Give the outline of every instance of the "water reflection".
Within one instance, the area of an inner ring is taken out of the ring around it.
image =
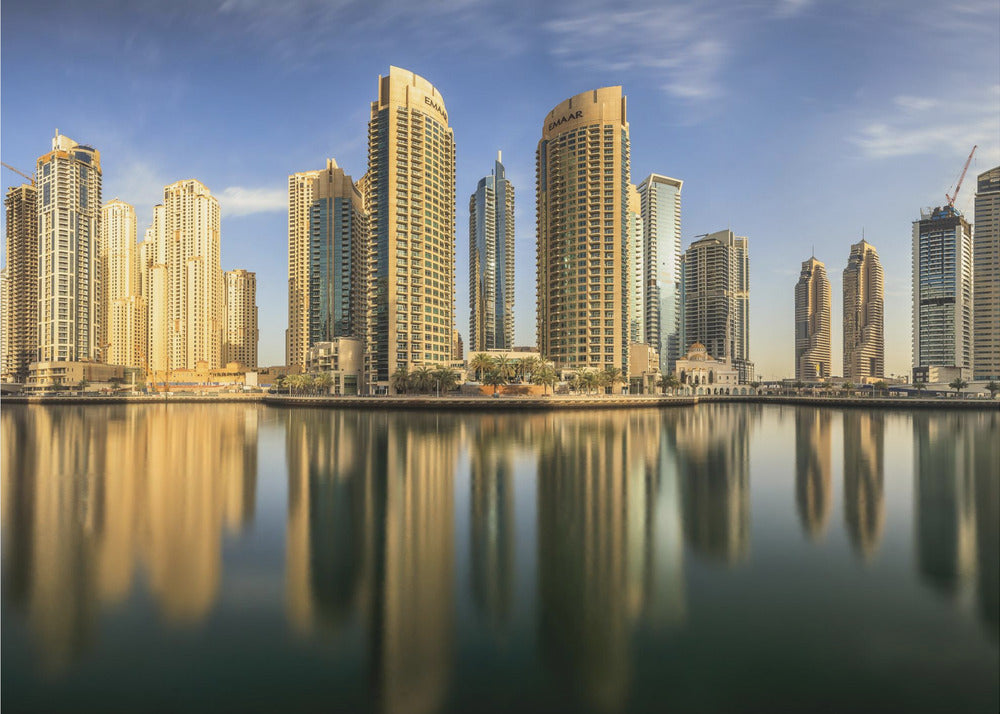
[[[849,409],[843,415],[844,451],[844,504],[846,525],[852,544],[864,561],[869,562],[877,551],[881,540],[884,526],[884,416],[880,413]]]
[[[951,413],[932,415],[921,413],[913,417],[916,495],[914,503],[915,510],[917,558],[921,574],[934,588],[960,600],[972,597],[972,590],[975,585],[980,611],[995,638],[997,631],[998,589],[998,501],[1000,474],[995,467],[1000,461],[1000,443],[997,439],[997,414],[966,415]]]
[[[796,502],[799,516],[804,530],[811,539],[818,539],[825,533],[828,525],[832,504],[830,411],[817,408],[802,407],[795,411],[795,424]]]
[[[678,466],[682,476],[683,518],[685,536],[691,548],[700,555],[731,564],[744,560],[749,552],[750,515],[749,450],[750,433],[758,413],[755,407],[734,410],[722,405],[713,404],[693,410],[684,410],[677,415],[676,442]]]
[[[70,663],[91,645],[100,608],[125,601],[135,587],[140,566],[162,614],[169,622],[188,623],[201,619],[211,607],[220,585],[222,530],[241,530],[253,517],[256,482],[257,410],[190,406],[168,418],[163,408],[96,407],[27,408],[2,418],[3,443],[4,600],[17,611],[25,612],[47,666],[58,669]]]

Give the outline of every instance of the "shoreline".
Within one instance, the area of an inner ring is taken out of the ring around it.
[[[881,408],[901,410],[935,409],[940,410],[1000,410],[1000,400],[951,398],[775,396],[764,395],[624,396],[557,396],[535,397],[505,396],[501,398],[460,396],[385,396],[375,397],[333,396],[245,395],[229,394],[204,396],[185,395],[173,396],[39,396],[9,395],[2,398],[0,404],[47,405],[167,404],[176,403],[218,404],[229,403],[256,403],[275,406],[342,409],[386,410],[443,410],[472,411],[616,409],[682,407],[695,406],[701,403],[743,403],[859,409]]]

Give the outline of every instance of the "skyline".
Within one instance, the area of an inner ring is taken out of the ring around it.
[[[833,294],[838,295],[851,247],[863,234],[879,251],[886,274],[886,374],[910,372],[910,228],[922,207],[941,205],[973,143],[980,145],[956,205],[973,221],[974,177],[1000,163],[1000,11],[994,3],[973,3],[942,15],[929,3],[842,7],[800,1],[725,8],[727,3],[645,7],[632,3],[614,14],[592,3],[580,9],[561,3],[520,13],[520,6],[456,2],[424,7],[383,2],[362,17],[357,3],[335,9],[310,1],[273,6],[230,0],[203,12],[199,3],[181,2],[157,11],[112,0],[83,8],[57,3],[3,9],[1,75],[4,86],[2,159],[25,171],[45,152],[54,128],[102,152],[105,201],[118,197],[135,206],[141,236],[167,184],[194,177],[209,187],[222,205],[222,268],[243,268],[258,273],[261,364],[283,364],[287,306],[287,179],[290,174],[317,168],[331,157],[348,173],[360,177],[366,165],[365,127],[374,79],[395,64],[422,75],[442,91],[456,139],[456,274],[468,274],[467,196],[501,149],[517,200],[515,344],[534,344],[534,151],[546,112],[571,95],[619,83],[628,99],[632,142],[632,182],[655,172],[684,180],[681,237],[685,250],[697,235],[730,228],[750,242],[750,356],[764,379],[793,373],[794,286],[800,263],[812,252],[828,266]],[[964,52],[926,59],[918,41],[933,29],[936,41],[961,40]],[[455,283],[455,325],[468,345],[468,285]],[[41,56],[29,49],[42,30],[55,36],[54,48]],[[337,59],[351,58],[351,70],[317,85]],[[842,332],[833,328],[832,353],[841,353]],[[15,174],[4,171],[4,188],[21,182]]]

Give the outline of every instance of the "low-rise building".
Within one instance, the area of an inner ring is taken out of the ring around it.
[[[87,361],[44,361],[30,363],[26,392],[35,394],[55,392],[100,391],[134,383],[142,383],[138,369],[123,366]]]
[[[696,342],[691,345],[687,354],[683,359],[677,360],[675,370],[683,391],[692,394],[728,393],[740,383],[738,371],[728,359],[720,360],[711,357],[703,344]]]
[[[657,350],[653,345],[641,343],[632,343],[630,347],[629,360],[629,391],[633,394],[652,394],[656,392],[659,373],[660,358]]]
[[[306,357],[306,372],[311,375],[329,374],[331,378],[329,393],[336,395],[358,395],[364,391],[363,369],[364,357],[362,341],[354,338],[340,337],[330,341],[317,342],[308,349]]]

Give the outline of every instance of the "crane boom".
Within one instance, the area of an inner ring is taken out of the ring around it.
[[[949,207],[954,207],[954,204],[971,161],[974,153],[978,145],[974,145],[966,161],[956,186],[954,193],[951,195],[945,194]]]
[[[31,185],[35,187],[35,178],[4,162],[0,162],[0,165],[18,174],[24,178],[30,181]]]

